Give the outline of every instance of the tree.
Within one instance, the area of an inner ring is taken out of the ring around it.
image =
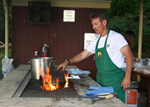
[[[3,0],[0,0],[0,41],[4,42],[5,40],[5,19],[4,12],[5,12],[3,4]]]
[[[111,7],[107,12],[107,13],[109,20],[108,24],[110,29],[114,30],[122,34],[123,36],[126,31],[131,30],[135,33],[136,37],[135,40],[135,44],[132,50],[133,54],[136,56],[137,56],[138,50],[138,42],[139,18],[139,12],[140,0],[112,0]],[[143,0],[143,30],[142,47],[142,58],[146,58],[150,57],[150,38],[149,33],[150,35],[150,11],[149,13],[150,7],[150,0]]]

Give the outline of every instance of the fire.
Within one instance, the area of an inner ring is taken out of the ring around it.
[[[58,84],[49,84],[54,82],[53,80],[52,82],[52,75],[50,75],[49,71],[50,73],[50,69],[47,65],[46,71],[46,75],[43,71],[42,73],[42,66],[40,69],[40,73],[43,80],[43,86],[40,87],[44,90],[46,90],[51,91],[56,90],[60,88],[59,85],[59,81],[58,77],[55,82],[56,83],[58,83]],[[69,87],[68,83],[69,85],[68,78],[69,73],[67,72],[68,73],[64,74],[66,82],[64,88],[68,88]]]
[[[67,74],[64,74],[66,82],[64,88],[68,88],[69,87],[68,83],[69,84],[68,80],[69,72],[65,73]]]

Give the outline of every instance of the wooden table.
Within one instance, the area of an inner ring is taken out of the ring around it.
[[[147,90],[147,97],[146,95],[147,99],[147,107],[150,107],[150,74],[145,74],[135,71],[131,71],[136,74],[137,74],[145,81],[146,85],[142,86],[141,85],[140,83],[139,91],[146,90]]]

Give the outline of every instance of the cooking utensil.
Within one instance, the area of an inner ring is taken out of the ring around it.
[[[45,83],[48,84],[60,84],[58,83]]]
[[[82,95],[78,95],[78,99],[79,101],[83,99],[84,98],[90,98],[92,102],[91,104],[93,104],[97,101],[104,99],[108,99],[112,98],[116,96],[116,94],[106,93],[101,93],[103,94],[93,95],[88,95],[84,96]]]
[[[108,99],[112,98],[116,96],[116,94],[112,94],[105,96],[105,98],[104,98],[100,96],[101,97],[97,99],[93,99],[91,98],[92,103],[90,104],[93,104],[97,101],[104,99]]]
[[[42,66],[42,72],[46,74],[46,70],[47,66],[50,67],[50,72],[53,72],[55,67],[54,65],[55,59],[54,61],[54,57],[37,57],[39,58],[34,58],[30,59],[31,67],[30,72],[31,70],[31,78],[34,79],[39,80],[40,78],[40,69]]]
[[[111,95],[111,93],[101,93],[103,94],[93,95],[78,95],[78,99],[79,101],[83,99],[84,98],[99,98],[97,97],[102,98],[104,98],[109,95]]]

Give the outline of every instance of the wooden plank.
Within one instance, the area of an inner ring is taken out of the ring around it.
[[[63,16],[63,9],[65,8],[58,8],[54,7],[51,9],[54,9],[52,15],[52,21],[59,23],[57,22],[63,22],[63,18],[62,20]],[[58,13],[59,13],[59,14],[58,15]]]
[[[72,28],[73,24],[71,22],[67,22],[67,24],[66,22],[64,26],[65,36],[64,35],[65,39],[64,42],[65,40],[64,45],[64,50],[65,48],[64,55],[64,59],[71,59],[69,58],[74,57],[69,53],[71,53],[72,45],[71,46],[72,42],[71,40],[72,36]]]
[[[42,37],[42,42],[43,46],[45,43],[49,44],[49,25],[45,24],[47,25],[42,25],[42,29],[41,33]]]
[[[72,9],[75,10],[75,22],[80,22],[80,10],[81,9],[77,8]],[[65,9],[68,10],[66,9],[70,10],[70,8]]]
[[[19,49],[18,51],[19,43],[19,34],[18,30],[20,27],[19,23],[20,17],[20,7],[19,6],[17,7],[13,7],[12,10],[12,15],[13,13],[12,18],[12,58],[15,59],[17,59],[17,60],[15,60],[13,62],[14,67],[17,67],[19,63],[18,61],[17,61],[18,59],[19,55],[18,57],[19,54],[18,53]]]
[[[49,56],[54,57],[55,59],[56,55],[56,50],[55,45],[56,47],[56,43],[55,30],[54,32],[55,28],[54,26],[55,26],[53,21],[50,25],[49,30],[49,46],[50,44],[49,51]]]
[[[34,33],[34,43],[33,41],[34,46],[34,50],[39,50],[39,56],[36,57],[42,57],[43,56],[42,52],[42,48],[39,48],[43,45],[42,42],[42,38],[41,31],[41,27],[42,25],[35,24]]]
[[[33,24],[31,24],[27,23],[27,29],[26,27],[27,30],[26,35],[27,43],[26,44],[27,48],[26,46],[27,50],[26,48],[27,54],[26,52],[27,56],[27,60],[29,60],[34,57],[35,57],[34,51],[35,53],[34,46],[34,32],[35,34],[34,29],[35,25]],[[29,64],[29,63],[28,62],[28,64]]]
[[[18,46],[19,44],[18,50],[19,48],[19,59],[20,63],[25,64],[27,63],[27,54],[26,47],[27,49],[26,44],[27,44],[26,37],[26,32],[27,28],[26,30],[27,24],[27,8],[21,7],[20,8],[21,12],[20,10],[20,20],[19,24],[20,22],[19,35],[19,42]]]
[[[59,23],[55,23],[56,35],[56,44],[57,42],[56,47],[57,51],[56,49],[56,56],[57,54],[56,58],[57,62],[56,60],[56,64],[59,64],[63,62],[64,61],[64,57],[63,59],[65,49],[64,48],[64,23],[58,22]]]
[[[78,53],[82,52],[84,49],[84,29],[83,31],[84,27],[84,24],[82,23],[80,23],[78,27],[79,27],[79,35],[78,33],[79,37],[79,46]],[[79,61],[78,67],[81,69],[83,69],[83,61],[81,61],[80,63]]]
[[[0,49],[4,49],[5,48],[5,44],[1,45],[0,44]],[[8,46],[11,47],[11,43],[9,43]]]
[[[71,40],[72,44],[71,47],[72,45],[71,49],[71,53],[70,53],[72,57],[78,54],[79,52],[79,47],[82,47],[80,46],[79,45],[79,24],[78,23],[74,23],[72,27],[72,31]],[[78,68],[79,63],[75,63],[75,64]]]
[[[96,1],[97,2],[89,1],[61,1],[47,0],[42,0],[42,2],[51,2],[51,6],[54,7],[65,7],[80,8],[98,8],[109,9],[110,7],[110,5],[111,1],[105,1],[107,2],[103,1],[98,1],[100,2]],[[12,6],[27,6],[28,5],[28,1],[37,1],[35,0],[12,0],[11,3]]]

